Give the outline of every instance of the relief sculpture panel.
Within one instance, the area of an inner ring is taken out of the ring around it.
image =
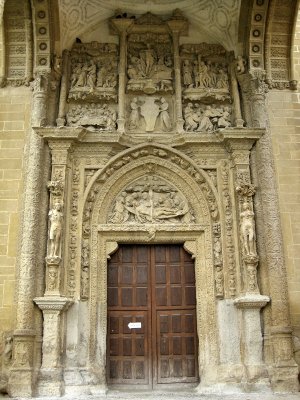
[[[167,34],[159,34],[152,32],[147,32],[141,34],[135,33],[130,35],[128,39],[127,73],[128,77],[127,92],[142,92],[148,94],[152,94],[158,92],[173,92],[173,61],[171,37]]]
[[[117,197],[109,214],[108,219],[108,223],[120,224],[127,223],[157,223],[161,224],[168,223],[190,223],[195,222],[195,218],[188,202],[184,196],[175,188],[161,178],[153,176],[147,176],[136,181],[131,185],[123,190]]]
[[[206,132],[211,133],[219,129],[227,128],[232,126],[232,114],[230,84],[229,66],[232,55],[225,50],[222,46],[201,43],[199,44],[187,44],[180,47],[182,86],[184,128],[186,132]]]

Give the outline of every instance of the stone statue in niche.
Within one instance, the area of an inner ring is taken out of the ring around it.
[[[189,223],[194,222],[194,217],[187,201],[178,191],[160,178],[151,176],[146,179],[141,179],[135,182],[133,186],[128,187],[121,192],[117,197],[115,201],[111,212],[109,213],[108,222],[113,224],[134,223],[183,223]]]
[[[183,98],[191,100],[204,100],[206,104],[209,102],[230,100],[229,81],[228,67],[230,59],[229,55],[223,47],[218,45],[211,45],[204,43],[198,44],[190,44],[182,45],[180,49],[181,61],[181,67],[183,91]]]
[[[128,76],[127,91],[134,92],[143,92],[148,94],[152,94],[156,92],[173,92],[173,87],[172,83],[173,79],[173,65],[171,49],[171,44],[169,36],[165,34],[160,35],[153,33],[147,33],[143,34],[133,34],[129,36],[128,47],[128,63],[127,74]]]
[[[69,126],[80,126],[88,128],[93,130],[108,131],[114,131],[116,128],[117,113],[114,106],[105,103],[103,104],[91,103],[89,104],[71,104],[66,116],[67,124]]]
[[[128,119],[128,129],[132,131],[146,132],[161,131],[163,132],[172,130],[172,125],[169,108],[169,104],[167,100],[163,97],[159,98],[147,96],[141,97],[135,97],[131,100],[130,105],[130,109]]]
[[[60,255],[60,245],[62,229],[63,216],[62,209],[62,205],[60,202],[56,202],[51,210],[50,210],[48,214],[49,218],[49,252],[48,256],[51,257],[59,257]]]
[[[197,103],[188,103],[183,109],[184,120],[185,122],[184,127],[187,132],[213,132],[219,129],[231,127],[231,109],[227,106],[223,106],[211,105],[201,106]]]
[[[70,53],[71,68],[70,83],[70,88],[68,96],[68,100],[83,100],[96,101],[100,99],[112,100],[117,101],[117,77],[118,55],[118,49],[116,45],[111,43],[101,43],[94,42],[90,43],[76,43],[73,47]]]
[[[244,202],[241,207],[240,220],[240,225],[241,237],[243,245],[243,251],[244,255],[256,255],[256,246],[255,239],[256,241],[255,232],[255,226],[254,213],[251,208],[249,202]]]

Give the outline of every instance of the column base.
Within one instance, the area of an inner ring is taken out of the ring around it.
[[[99,378],[92,372],[87,368],[81,368],[76,367],[72,368],[66,368],[64,371],[65,393],[66,395],[73,394],[81,395],[104,394],[106,393],[107,389],[106,385],[99,382]]]
[[[32,369],[28,368],[16,368],[11,370],[8,382],[7,389],[8,393],[10,397],[20,397],[29,398],[33,397],[34,393],[34,382]]]
[[[271,381],[271,387],[274,393],[291,393],[298,392],[300,389],[298,378],[298,374],[299,372],[297,364],[291,364],[289,365],[274,365],[269,368],[269,373]]]
[[[60,396],[64,395],[64,384],[62,370],[60,369],[41,369],[39,373],[37,388],[37,394],[39,397]]]

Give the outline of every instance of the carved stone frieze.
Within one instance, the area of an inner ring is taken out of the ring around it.
[[[103,131],[115,131],[116,129],[117,113],[115,107],[106,103],[102,104],[91,103],[87,104],[80,104],[72,103],[69,108],[66,117],[67,126],[80,126],[92,129]]]
[[[225,106],[221,106],[211,105],[201,106],[197,103],[194,104],[190,102],[184,107],[183,112],[185,124],[184,125],[185,131],[190,132],[206,132],[211,133],[219,129],[227,128],[232,126],[231,118],[231,111],[230,107]]]

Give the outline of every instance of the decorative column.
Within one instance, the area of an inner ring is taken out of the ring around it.
[[[241,110],[241,106],[240,102],[241,102],[238,86],[237,75],[238,75],[244,72],[245,66],[245,60],[241,57],[239,56],[238,58],[231,63],[230,68],[231,88],[232,92],[234,109],[235,121],[235,126],[238,127],[243,127],[244,123],[242,116]]]
[[[269,286],[269,294],[272,300],[271,305],[271,316],[270,337],[272,345],[272,353],[270,357],[272,364],[268,366],[273,390],[287,392],[298,391],[299,385],[297,377],[298,373],[298,368],[293,358],[292,331],[290,323],[286,270],[284,262],[283,245],[278,196],[276,184],[276,177],[273,156],[271,133],[268,124],[266,105],[266,94],[268,89],[265,80],[265,71],[257,70],[239,75],[238,79],[241,87],[244,101],[251,104],[251,124],[256,127],[266,127],[265,133],[257,143],[255,153],[256,177],[259,187],[261,208],[260,213],[261,217],[257,222],[259,235],[263,236],[265,248],[266,268],[268,272]]]
[[[180,35],[187,30],[188,25],[187,20],[180,15],[178,17],[173,14],[173,18],[166,22],[172,34],[173,45],[174,59],[175,84],[175,99],[176,121],[176,127],[178,133],[184,133],[183,125],[184,127],[184,121],[182,111],[182,97],[181,74],[181,62],[179,52],[179,39]]]
[[[118,132],[123,133],[125,132],[125,100],[126,78],[126,58],[127,54],[126,49],[126,42],[127,32],[129,28],[134,22],[132,19],[126,18],[119,19],[112,19],[111,23],[118,33],[120,37],[119,64],[118,74],[119,74],[118,102],[118,117],[117,121],[118,127]]]
[[[46,288],[44,297],[34,299],[35,302],[42,311],[44,319],[43,331],[42,360],[42,364],[39,375],[38,388],[38,396],[52,395],[61,396],[63,393],[63,379],[60,359],[61,355],[62,319],[62,312],[68,308],[72,303],[69,299],[61,295],[62,269],[62,265],[64,220],[65,187],[68,157],[68,153],[71,146],[71,141],[67,140],[50,140],[48,141],[52,155],[52,172],[51,181],[48,182],[48,188],[50,192],[50,210],[48,214],[49,219],[48,224],[48,237],[46,263]]]
[[[66,115],[66,104],[68,92],[69,67],[69,53],[68,49],[63,51],[62,65],[63,69],[61,79],[61,83],[59,101],[58,117],[56,121],[58,127],[61,127],[65,125],[66,121],[65,117]]]
[[[35,383],[34,370],[34,349],[35,333],[34,306],[33,299],[35,295],[35,287],[36,283],[35,278],[37,274],[39,259],[39,247],[37,244],[43,235],[40,229],[40,222],[41,214],[40,209],[41,199],[41,195],[43,188],[43,155],[44,147],[43,140],[31,129],[29,140],[28,159],[27,167],[24,175],[26,180],[24,198],[23,221],[23,229],[21,237],[18,286],[16,302],[17,306],[16,311],[17,315],[16,322],[16,329],[14,333],[13,363],[8,385],[9,394],[13,397],[19,396],[26,397],[32,397]],[[47,120],[47,100],[49,89],[49,73],[38,73],[35,78],[32,84],[33,93],[32,106],[32,126],[42,126],[46,124]]]

